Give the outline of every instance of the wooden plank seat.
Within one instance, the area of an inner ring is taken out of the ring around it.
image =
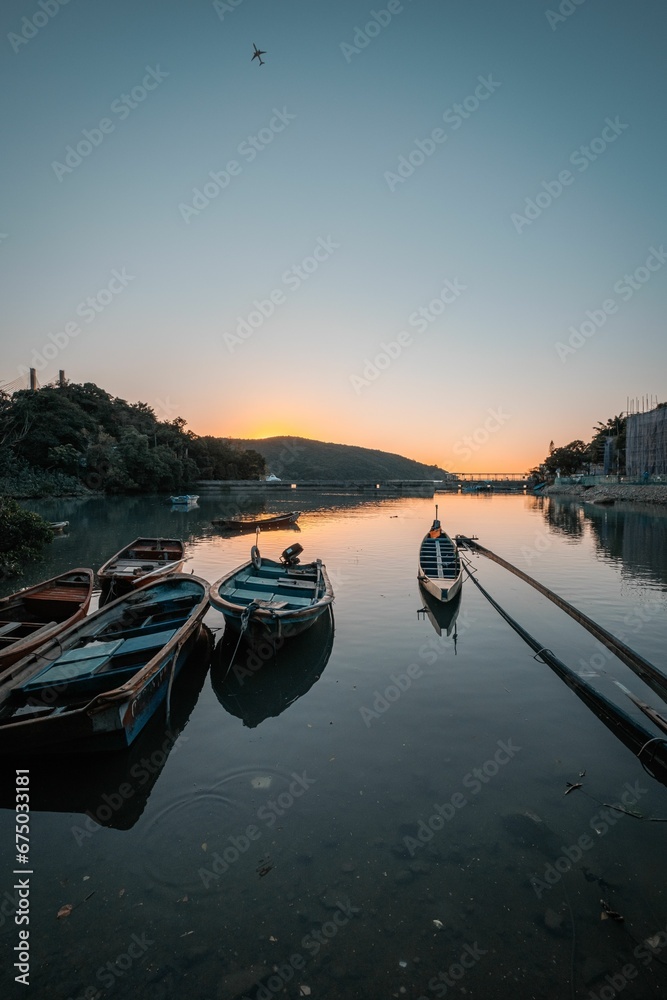
[[[169,629],[125,639],[120,638],[109,641],[95,641],[67,651],[19,688],[27,695],[56,686],[62,686],[70,697],[79,694],[89,694],[109,686],[110,676],[114,685],[122,684],[125,674],[132,676],[137,670],[136,663],[126,664],[118,662],[141,653],[147,662],[157,649],[162,648],[173,636],[178,629]]]

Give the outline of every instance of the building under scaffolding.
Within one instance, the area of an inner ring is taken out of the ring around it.
[[[640,477],[646,473],[650,475],[660,475],[667,474],[667,406],[662,406],[645,413],[628,414],[626,426],[626,471],[628,476]]]

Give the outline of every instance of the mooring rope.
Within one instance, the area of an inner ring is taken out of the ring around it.
[[[494,561],[520,578],[540,592],[591,633],[635,673],[667,703],[667,677],[656,667],[582,612],[533,578],[504,559],[474,540],[457,534],[457,542],[459,538],[471,551],[477,552]]]
[[[591,706],[605,724],[623,730],[631,744],[632,752],[637,756],[646,771],[646,766],[641,756],[649,744],[653,744],[655,751],[659,742],[667,748],[667,740],[663,737],[656,737],[621,709],[583,680],[551,651],[531,635],[496,602],[470,570],[464,559],[464,566],[469,578],[501,616],[541,658],[583,701]],[[667,769],[667,759],[658,757],[657,762],[663,769]],[[655,752],[651,758],[651,765],[656,759]],[[664,779],[657,778],[667,784],[667,774]],[[653,778],[657,777],[647,771]]]

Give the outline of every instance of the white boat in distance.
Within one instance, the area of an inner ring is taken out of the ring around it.
[[[438,508],[436,504],[436,515],[431,528],[422,541],[420,549],[418,577],[423,587],[440,602],[450,601],[460,590],[462,582],[462,565],[457,545],[443,529],[438,518]]]

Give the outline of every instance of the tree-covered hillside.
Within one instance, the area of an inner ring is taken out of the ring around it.
[[[71,492],[88,489],[117,493],[180,491],[191,486],[199,479],[257,479],[265,472],[264,459],[257,453],[239,448],[226,439],[197,435],[186,429],[186,421],[181,417],[161,422],[149,405],[141,402],[131,403],[111,395],[92,383],[68,385],[20,391],[10,396],[0,391],[0,492],[21,496]]]
[[[240,440],[236,442],[241,448],[249,448],[263,456],[268,471],[282,479],[333,480],[363,479],[368,480],[406,479],[425,480],[441,479],[447,474],[442,468],[423,464],[396,454],[361,447],[329,443],[297,437],[280,436],[258,440]]]

